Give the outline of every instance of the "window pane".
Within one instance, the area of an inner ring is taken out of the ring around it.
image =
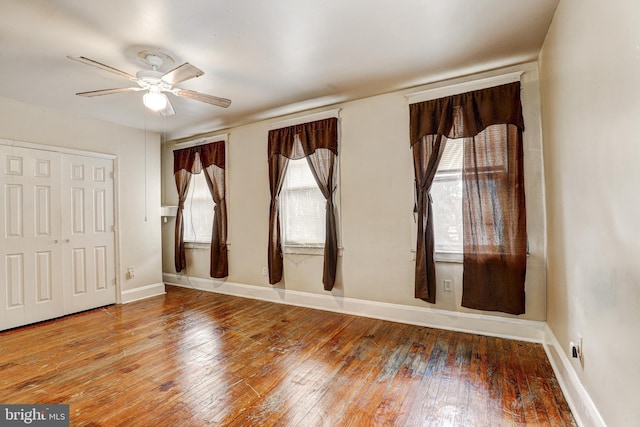
[[[326,202],[314,179],[306,159],[290,160],[281,192],[280,201],[283,241],[284,245],[317,246],[323,246],[325,239],[325,218]]]
[[[431,188],[431,195],[433,202],[434,231],[436,252],[446,252],[463,253],[462,191],[462,177],[461,173],[462,165],[463,139],[448,139],[444,152]]]
[[[196,242],[207,243],[211,242],[214,212],[213,211],[215,205],[209,190],[203,172],[192,176],[190,186],[184,208],[184,242]]]
[[[317,185],[308,164],[306,158],[295,160],[290,160],[287,168],[285,185],[289,188],[317,188]]]

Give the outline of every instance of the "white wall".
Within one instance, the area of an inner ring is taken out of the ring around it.
[[[437,267],[438,280],[437,304],[433,305],[414,298],[414,263],[411,252],[416,238],[412,231],[413,209],[412,159],[409,144],[409,112],[405,94],[430,87],[426,86],[408,91],[396,92],[339,105],[341,134],[340,145],[341,224],[343,255],[339,260],[337,284],[331,293],[324,292],[322,282],[322,256],[285,255],[285,281],[275,286],[285,289],[366,300],[466,312],[475,311],[460,307],[462,280],[462,264],[440,263]],[[229,282],[271,287],[262,272],[267,263],[267,251],[269,196],[267,155],[267,134],[272,120],[229,129],[228,177],[229,241]],[[525,116],[525,163],[528,223],[531,254],[528,260],[526,313],[518,319],[545,320],[545,272],[543,183],[539,107],[539,94],[536,64],[517,68],[526,70],[523,86],[523,108]],[[177,198],[172,172],[172,143],[167,143],[163,151],[164,199],[166,204],[176,204]],[[208,278],[208,249],[188,250],[186,276]],[[163,266],[165,272],[174,274],[173,257],[173,240],[175,221],[171,219],[163,228],[164,255]],[[443,292],[443,279],[452,279],[455,286],[454,292]],[[473,77],[478,78],[514,70],[514,68]],[[473,78],[453,80],[449,84]]]
[[[606,423],[611,426],[640,426],[639,391],[640,373],[640,226],[640,49],[640,2],[624,0],[561,0],[539,60],[541,80],[544,139],[544,154],[547,189],[548,255],[548,324],[567,354],[568,343],[580,333],[583,337],[583,363],[573,358],[573,367]]]
[[[162,282],[161,246],[160,193],[160,139],[158,134],[146,134],[146,151],[145,149],[145,132],[104,122],[71,115],[41,107],[26,104],[0,97],[0,138],[25,142],[112,154],[117,155],[118,179],[117,192],[119,196],[119,238],[120,268],[116,275],[122,292]],[[135,268],[135,278],[126,279],[126,267]],[[146,222],[145,217],[145,156],[146,160]]]

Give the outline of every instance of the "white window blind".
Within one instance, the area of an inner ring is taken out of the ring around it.
[[[283,242],[283,246],[294,246],[317,247],[324,246],[325,240],[325,227],[326,201],[317,185],[305,157],[298,160],[289,160],[287,169],[279,199]]]
[[[212,237],[213,217],[215,204],[208,188],[204,174],[202,172],[192,176],[184,208],[184,242],[206,243],[210,243]]]
[[[462,191],[463,139],[448,139],[431,188],[431,196],[433,204],[433,212],[435,247],[435,252],[446,253],[463,253]]]

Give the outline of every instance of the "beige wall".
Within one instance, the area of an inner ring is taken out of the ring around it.
[[[640,2],[625,0],[562,0],[544,45],[540,59],[548,226],[548,324],[567,353],[569,340],[583,335],[584,363],[573,360],[573,367],[607,424],[611,426],[640,425],[639,391],[640,371],[640,189]]]
[[[416,242],[412,226],[413,191],[411,155],[409,141],[407,92],[429,88],[425,86],[411,91],[396,92],[340,105],[341,138],[340,142],[341,228],[343,256],[339,258],[337,283],[332,295],[384,302],[470,312],[460,306],[462,274],[461,264],[440,263],[437,268],[438,279],[437,302],[435,306],[414,298],[414,263],[411,250]],[[267,134],[272,120],[229,129],[228,177],[229,241],[231,245],[229,255],[229,282],[270,287],[262,271],[267,264],[267,248],[269,196],[267,154]],[[523,98],[526,130],[525,135],[526,188],[528,207],[528,225],[531,251],[526,285],[527,297],[526,314],[518,318],[545,320],[545,272],[543,183],[537,69],[535,63],[517,69],[524,69]],[[322,256],[285,255],[285,282],[276,286],[286,289],[325,294],[322,284]],[[177,198],[172,173],[172,143],[167,143],[163,150],[164,203],[175,206]],[[208,279],[208,252],[207,248],[188,251],[186,275]],[[163,227],[163,267],[165,272],[173,274],[173,237],[175,222],[171,219]],[[454,292],[443,292],[443,279],[453,279]],[[513,69],[462,79],[447,84],[503,73]]]
[[[116,275],[123,291],[162,282],[160,213],[160,139],[158,134],[147,134],[145,151],[145,135],[143,131],[123,127],[104,122],[66,114],[61,112],[18,102],[0,97],[0,138],[39,144],[112,154],[117,156],[118,179],[117,186],[118,199],[120,268]],[[135,268],[135,278],[126,279],[126,267]],[[146,160],[146,193],[147,218],[145,222],[145,156]]]

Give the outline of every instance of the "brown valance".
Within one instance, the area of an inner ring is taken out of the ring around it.
[[[210,143],[185,148],[174,151],[174,174],[182,169],[193,174],[197,174],[201,172],[202,168],[206,168],[212,165],[225,169],[225,144],[223,140]],[[199,162],[195,160],[199,157]]]
[[[469,92],[438,99],[421,102],[410,105],[410,137],[411,145],[421,141],[424,136],[439,134],[448,138],[465,138],[475,136],[489,126],[499,124],[512,124],[524,132],[524,122],[521,109],[520,90],[520,81],[508,84]]]
[[[268,135],[268,154],[269,158],[275,155],[281,155],[290,159],[299,159],[311,155],[318,149],[328,149],[338,156],[338,119],[334,117],[317,121],[271,130]],[[300,144],[296,144],[296,136],[300,139]]]

